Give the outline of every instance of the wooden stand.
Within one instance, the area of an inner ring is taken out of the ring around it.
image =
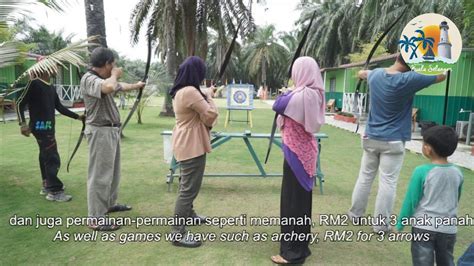
[[[252,110],[233,109],[227,109],[225,121],[225,123],[224,127],[226,128],[228,124],[230,121],[239,122],[246,122],[252,129],[253,125],[252,114]],[[245,121],[239,120],[231,120],[231,112],[232,110],[237,111],[246,111],[247,113],[247,118]]]

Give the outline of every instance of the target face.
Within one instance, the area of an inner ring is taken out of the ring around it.
[[[233,96],[234,101],[239,104],[243,104],[247,100],[247,96],[244,92],[240,91],[236,91]]]
[[[227,109],[234,109],[253,110],[253,85],[247,84],[234,84],[227,86]]]

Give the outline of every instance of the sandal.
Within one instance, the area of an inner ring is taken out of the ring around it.
[[[117,204],[113,206],[108,209],[107,213],[118,212],[127,211],[132,210],[132,207],[127,205]]]
[[[270,256],[271,261],[276,264],[303,264],[305,260],[303,259],[302,259],[295,261],[288,261],[285,259],[280,255]]]
[[[275,255],[277,256],[271,256],[271,258],[270,258],[273,263],[278,264],[289,264],[289,262],[279,255]]]

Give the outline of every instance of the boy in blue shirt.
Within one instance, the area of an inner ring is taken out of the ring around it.
[[[412,241],[411,248],[413,265],[434,265],[435,257],[437,265],[454,265],[453,252],[457,229],[455,223],[439,223],[446,220],[451,221],[457,218],[458,202],[461,195],[463,176],[459,168],[447,162],[447,157],[453,154],[456,149],[458,139],[456,134],[452,128],[444,126],[435,126],[430,128],[424,133],[422,151],[424,156],[430,159],[431,163],[419,166],[413,172],[397,223],[396,228],[401,231],[405,225],[411,225],[413,235],[426,235],[421,241]]]
[[[387,68],[379,68],[371,71],[365,70],[359,72],[359,78],[367,79],[370,90],[370,109],[365,134],[362,141],[363,153],[359,175],[352,194],[352,205],[348,213],[354,222],[365,213],[372,184],[378,172],[380,173],[379,184],[375,206],[374,215],[373,230],[378,233],[390,231],[388,218],[392,213],[393,206],[395,199],[397,182],[404,158],[405,142],[411,140],[411,117],[413,98],[417,92],[435,83],[443,81],[447,77],[443,74],[435,76],[423,75],[412,71],[399,54],[393,65]]]

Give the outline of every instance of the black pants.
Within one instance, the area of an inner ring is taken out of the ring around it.
[[[305,217],[303,216],[311,217],[312,207],[312,191],[308,192],[301,186],[291,169],[289,165],[285,160],[283,168],[283,175],[281,195],[280,213],[282,218],[287,217]],[[280,255],[289,262],[298,263],[303,263],[306,258],[311,254],[308,241],[286,241],[282,240],[280,243]],[[293,232],[299,234],[303,233],[305,234],[309,234],[311,230],[311,224],[305,225],[289,225],[281,226],[281,234],[290,234]]]
[[[39,163],[41,172],[41,176],[43,181],[43,187],[49,192],[58,192],[63,190],[63,184],[57,175],[60,167],[60,157],[58,153],[57,145],[55,135],[51,134],[33,133],[33,134],[36,139],[39,146]]]
[[[178,197],[176,201],[175,208],[175,216],[180,217],[188,218],[196,216],[196,212],[194,210],[193,205],[194,199],[198,196],[201,186],[205,169],[206,161],[206,154],[190,159],[186,160],[180,162],[180,173],[181,173]],[[173,226],[173,230],[181,233],[185,233],[185,225],[177,225]]]
[[[434,265],[435,259],[438,266],[455,265],[454,262],[453,251],[456,240],[456,234],[448,234],[437,232],[425,230],[414,227],[412,227],[412,234],[429,234],[429,241],[412,241],[411,245],[412,259],[413,265],[418,266],[423,265],[430,266]]]

